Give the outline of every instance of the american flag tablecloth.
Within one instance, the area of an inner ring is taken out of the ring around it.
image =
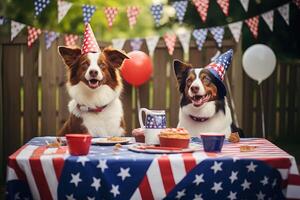
[[[6,195],[7,199],[142,199],[231,199],[300,199],[300,178],[294,158],[265,139],[244,139],[238,144],[224,143],[222,153],[205,153],[201,151],[191,153],[162,155],[137,153],[129,151],[125,145],[116,153],[112,147],[92,146],[87,156],[70,156],[67,151],[67,147],[55,148],[45,148],[45,141],[53,138],[45,137],[33,139],[9,157],[7,176],[7,190]],[[256,145],[257,149],[253,152],[240,152],[240,144],[247,144]]]

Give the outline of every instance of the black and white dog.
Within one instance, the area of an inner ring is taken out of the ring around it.
[[[184,127],[193,136],[199,136],[200,133],[224,133],[227,138],[229,134],[238,130],[232,122],[231,112],[226,99],[226,89],[223,83],[225,72],[230,65],[233,51],[230,50],[221,55],[214,61],[204,68],[194,68],[192,65],[184,63],[178,60],[175,60],[173,66],[177,78],[181,97],[180,101],[179,120],[178,127]]]

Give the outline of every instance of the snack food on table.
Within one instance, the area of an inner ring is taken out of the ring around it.
[[[237,143],[241,140],[240,139],[238,132],[233,132],[235,133],[231,133],[228,139],[228,141],[233,143]]]
[[[126,138],[122,137],[112,136],[113,137],[109,137],[108,136],[107,141],[117,142],[121,142],[126,141]]]
[[[256,148],[256,146],[251,145],[253,146],[247,145],[243,145],[241,146],[240,147],[240,152],[250,152],[255,150]]]
[[[184,148],[188,148],[190,139],[190,135],[185,128],[166,128],[161,131],[159,135],[160,142],[160,146],[165,147],[173,147]]]
[[[47,147],[52,148],[60,148],[58,147],[62,146],[62,142],[60,138],[58,136],[55,140],[49,143],[50,142],[46,141]]]

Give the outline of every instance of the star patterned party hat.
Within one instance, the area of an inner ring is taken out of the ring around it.
[[[222,54],[213,61],[208,65],[205,68],[207,69],[213,74],[217,81],[217,85],[219,92],[219,94],[222,96],[220,97],[226,96],[226,90],[225,86],[223,82],[225,73],[229,67],[231,63],[233,52],[233,50],[231,49],[226,52]]]
[[[98,45],[97,41],[95,37],[92,29],[89,23],[87,23],[85,27],[84,37],[82,49],[81,50],[82,54],[91,53],[97,53],[101,52],[101,51]]]

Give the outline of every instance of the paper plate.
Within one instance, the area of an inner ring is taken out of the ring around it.
[[[185,153],[197,151],[203,150],[203,149],[202,145],[199,145],[190,143],[189,148],[181,149],[170,150],[160,149],[157,147],[158,149],[147,149],[147,146],[145,145],[133,145],[127,148],[130,150],[136,152],[142,153],[159,154],[168,154],[181,153]]]
[[[133,138],[131,137],[119,137],[118,136],[119,140],[115,139],[117,140],[112,140],[109,138],[93,138],[92,140],[92,144],[95,145],[99,145],[108,146],[118,144],[127,144],[132,141]]]

